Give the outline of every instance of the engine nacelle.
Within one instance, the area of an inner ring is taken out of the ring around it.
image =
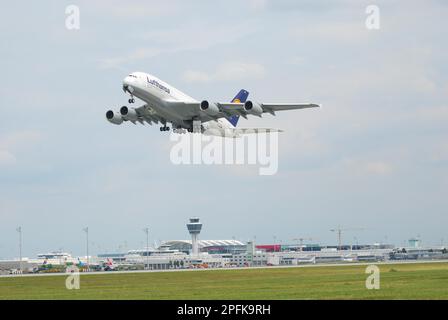
[[[122,115],[124,119],[133,121],[137,121],[138,119],[138,115],[135,109],[133,108],[128,108],[127,106],[123,106],[120,110],[120,114]]]
[[[123,119],[121,115],[116,112],[110,110],[106,112],[106,117],[108,121],[114,124],[119,125],[123,122]]]
[[[217,105],[213,103],[209,103],[209,102],[205,100],[200,103],[200,108],[201,110],[209,115],[213,116],[217,115],[220,111],[218,106]]]
[[[263,111],[262,107],[257,103],[255,103],[251,101],[246,101],[244,105],[244,108],[246,112],[253,115],[260,116],[262,115]]]

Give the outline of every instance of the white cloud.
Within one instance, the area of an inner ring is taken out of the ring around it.
[[[17,161],[17,152],[19,152],[30,147],[40,140],[42,136],[39,132],[33,131],[22,131],[3,135],[5,136],[0,136],[0,166],[3,166],[15,164]]]
[[[346,168],[349,168],[349,170],[359,175],[388,175],[394,172],[394,166],[390,162],[375,160],[371,160],[350,158],[346,158],[342,160],[342,162]]]
[[[85,5],[89,7],[89,10],[96,11],[97,14],[105,15],[123,19],[131,19],[161,17],[172,16],[182,11],[182,2],[167,1],[161,2],[147,1],[149,2],[135,1],[128,1],[124,2],[119,0],[103,0],[99,1],[88,1]],[[85,6],[81,4],[81,10]]]
[[[309,26],[305,25],[292,29],[289,32],[292,38],[305,42],[318,41],[330,41],[333,43],[354,43],[359,44],[363,42],[371,41],[372,36],[361,22],[335,22]]]
[[[244,79],[259,79],[264,77],[266,73],[265,67],[259,64],[254,63],[234,62],[229,62],[218,66],[216,70],[211,72],[207,72],[195,70],[188,70],[184,73],[183,78],[186,82],[199,82],[206,83],[210,82],[231,81],[239,80]]]
[[[201,71],[192,70],[188,70],[184,73],[183,78],[186,82],[199,82],[203,83],[210,82],[211,80],[211,78],[209,74]]]
[[[267,0],[249,0],[249,7],[254,10],[261,10],[266,8],[267,6]]]
[[[365,171],[368,173],[383,175],[391,173],[393,170],[393,168],[391,164],[384,162],[369,162],[365,164]]]
[[[429,160],[434,162],[437,163],[448,162],[448,142],[446,142],[448,139],[446,139],[446,140],[442,142],[436,143],[432,146],[430,148],[429,153],[428,151]]]
[[[2,219],[2,228],[11,230],[23,220],[29,224],[30,237],[46,250],[59,241],[70,240],[70,227],[59,219],[61,212],[91,226],[97,236],[106,239],[109,228],[134,245],[139,243],[138,227],[141,219],[151,221],[161,237],[177,237],[185,232],[183,222],[190,212],[168,205],[167,187],[179,196],[178,202],[189,208],[219,200],[232,201],[229,188],[236,194],[251,193],[236,212],[224,212],[226,208],[203,213],[210,237],[217,236],[208,230],[231,233],[242,209],[263,216],[252,224],[260,241],[273,238],[269,230],[275,229],[286,237],[297,224],[284,222],[307,215],[317,217],[306,226],[310,233],[325,235],[324,221],[365,221],[370,212],[382,212],[398,220],[424,212],[426,225],[410,221],[408,226],[423,229],[434,239],[445,232],[447,199],[442,193],[448,188],[446,132],[448,87],[444,37],[447,8],[432,1],[408,6],[382,1],[382,30],[370,33],[364,28],[365,6],[353,1],[283,1],[221,2],[217,6],[204,2],[175,3],[177,12],[171,11],[173,2],[132,2],[92,3],[80,0],[82,33],[66,33],[63,27],[63,10],[51,10],[41,2],[26,12],[14,4],[18,14],[39,25],[43,32],[28,32],[24,26],[0,32],[8,40],[3,53],[5,64],[0,98],[4,107],[2,129],[0,136],[1,212],[12,212],[10,221]],[[266,179],[258,177],[256,167],[173,167],[169,160],[167,137],[160,136],[157,128],[124,125],[111,127],[104,119],[104,111],[110,106],[118,106],[127,100],[117,84],[121,77],[111,70],[93,70],[101,60],[101,67],[126,71],[155,69],[179,81],[178,75],[193,83],[212,83],[208,86],[184,85],[186,91],[218,97],[236,89],[233,80],[239,78],[250,79],[237,85],[251,90],[251,97],[260,101],[310,101],[324,104],[324,108],[278,113],[276,117],[241,119],[241,126],[282,128],[278,175]],[[20,95],[11,95],[24,72],[34,81],[31,89]],[[45,128],[45,146],[29,133],[20,133],[21,128]],[[51,228],[66,233],[58,237],[53,231],[44,239],[38,233],[47,221],[54,221]],[[406,236],[407,228],[389,223],[388,227],[398,238]],[[239,224],[236,233],[246,237],[250,231],[245,224]],[[197,194],[209,181],[213,181],[213,192]],[[0,255],[8,254],[4,248],[15,248],[5,236]],[[70,248],[82,253],[83,247],[74,240]],[[62,82],[53,80],[60,74],[67,75]],[[34,50],[33,59],[25,59],[30,50]],[[103,221],[109,218],[110,224],[105,230]],[[272,197],[259,197],[260,190]],[[42,212],[45,221],[32,212]],[[75,226],[75,240],[81,227]],[[12,18],[10,7],[6,19]],[[342,158],[355,159],[343,163]],[[264,77],[263,82],[251,80]]]
[[[122,57],[105,58],[99,59],[99,67],[105,69],[116,69],[128,72],[129,70],[126,69],[125,65],[131,62],[138,62],[138,61],[151,58],[163,53],[163,50],[156,48],[138,48]]]
[[[294,56],[289,60],[289,64],[297,66],[301,66],[305,65],[306,61],[306,59],[304,57],[300,56]]]
[[[35,131],[19,131],[13,133],[7,134],[3,136],[0,136],[0,149],[15,149],[28,146],[38,141],[42,138],[42,133]]]
[[[212,47],[223,45],[230,45],[239,41],[243,38],[253,34],[256,30],[251,22],[245,21],[241,23],[223,26],[215,23],[205,26],[196,22],[169,29],[157,29],[143,32],[135,35],[137,43],[151,43],[151,47],[139,47],[121,56],[111,57],[106,57],[99,60],[99,64],[101,68],[108,69],[114,68],[124,70],[125,65],[132,63],[138,63],[143,60],[161,55],[165,55],[181,53],[187,51],[201,51],[206,50]]]
[[[6,150],[1,150],[0,148],[0,166],[6,166],[11,165],[16,163],[16,158],[13,154]]]

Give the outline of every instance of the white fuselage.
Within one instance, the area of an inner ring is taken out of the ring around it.
[[[198,103],[198,101],[177,89],[154,76],[143,72],[134,72],[123,79],[123,89],[132,95],[144,101],[161,116],[174,124],[181,126],[185,125],[185,121],[191,121],[191,114],[187,108],[182,108],[182,103]],[[228,128],[233,126],[225,119],[211,120],[203,124],[209,128],[217,127],[220,128]]]

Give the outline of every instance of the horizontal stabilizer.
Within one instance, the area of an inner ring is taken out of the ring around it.
[[[262,134],[260,133],[266,134],[283,132],[283,130],[271,128],[210,128],[203,132],[204,135],[215,136],[227,137],[232,138],[238,138],[245,135],[256,134]]]

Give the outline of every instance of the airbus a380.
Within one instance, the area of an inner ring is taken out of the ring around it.
[[[135,103],[134,96],[144,101],[145,105],[135,108],[124,106],[117,112],[112,110],[106,111],[106,117],[109,122],[119,125],[126,121],[135,123],[162,124],[159,131],[169,131],[167,124],[172,123],[173,133],[201,132],[206,134],[231,136],[237,137],[247,129],[236,128],[240,116],[247,119],[248,115],[252,115],[261,117],[263,113],[269,113],[273,115],[278,111],[319,107],[319,105],[310,103],[259,103],[247,100],[249,92],[242,88],[231,102],[211,102],[207,100],[198,101],[152,75],[141,72],[133,72],[123,79],[123,88],[125,93],[130,94],[129,104]],[[275,129],[264,129],[250,128],[254,130],[280,131]]]

